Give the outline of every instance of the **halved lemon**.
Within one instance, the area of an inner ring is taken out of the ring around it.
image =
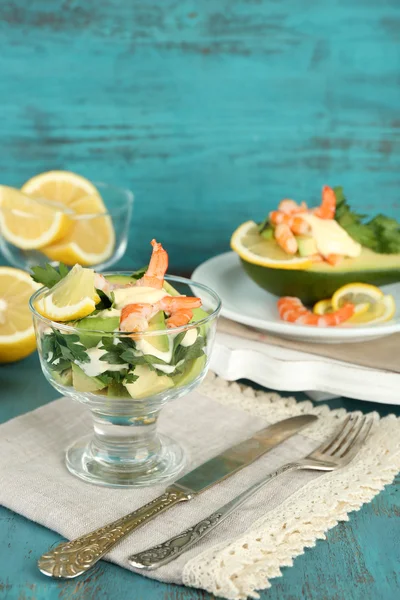
[[[100,196],[97,188],[88,180],[81,176],[69,171],[49,171],[35,176],[29,180],[22,186],[21,191],[30,196],[60,203],[69,206],[75,201],[85,196],[92,195]],[[102,201],[101,202],[104,209]]]
[[[32,280],[29,274],[17,269],[9,267],[0,267],[0,362],[4,363],[17,361],[31,354],[36,349],[35,335],[28,303],[30,297],[40,286]]]
[[[384,295],[373,304],[369,304],[367,311],[357,313],[346,322],[356,325],[362,325],[386,322],[392,319],[396,311],[396,306],[394,298],[392,295]]]
[[[355,305],[364,303],[373,304],[378,301],[381,300],[384,295],[380,288],[373,285],[362,283],[351,283],[343,286],[334,293],[331,299],[333,310],[337,310],[345,304],[349,302],[355,304]]]
[[[77,199],[69,204],[76,214],[73,219],[73,226],[69,233],[61,240],[42,249],[43,253],[52,260],[62,262],[68,265],[80,264],[86,266],[102,263],[112,255],[115,243],[115,234],[111,218],[107,215],[102,201],[99,196],[92,195]]]
[[[88,315],[94,311],[96,305],[100,300],[95,289],[95,272],[91,269],[84,268],[79,265],[75,265],[64,279],[60,281],[37,301],[35,305],[36,310],[43,316],[54,321],[63,322],[82,318]]]
[[[247,221],[238,227],[231,237],[231,248],[244,260],[254,264],[271,268],[282,269],[302,270],[309,268],[313,265],[313,261],[307,257],[294,257],[289,255],[281,249],[275,241],[265,239],[259,234],[257,224],[253,221]]]
[[[65,209],[63,205],[40,200],[32,198],[12,187],[0,186],[0,231],[6,240],[21,249],[39,249],[60,239],[67,234],[71,227],[71,222],[68,216],[72,212]]]

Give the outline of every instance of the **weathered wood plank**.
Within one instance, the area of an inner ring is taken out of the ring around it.
[[[17,185],[36,172],[53,168],[69,168],[90,177],[130,187],[137,193],[128,262],[142,263],[146,259],[148,236],[158,235],[171,249],[171,263],[175,269],[192,267],[213,254],[227,249],[231,230],[244,219],[262,217],[283,195],[317,201],[321,183],[343,184],[353,204],[368,211],[382,210],[399,215],[398,191],[399,151],[399,51],[396,43],[400,20],[400,8],[396,0],[380,3],[364,0],[324,3],[290,0],[284,3],[222,0],[197,4],[172,0],[140,2],[58,0],[50,4],[44,0],[29,4],[20,0],[0,4],[0,35],[3,40],[0,67],[1,138],[0,163],[3,182]]]

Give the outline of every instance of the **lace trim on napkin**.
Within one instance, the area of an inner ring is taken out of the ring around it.
[[[282,575],[280,568],[293,565],[293,558],[303,553],[305,548],[314,546],[318,539],[325,539],[325,532],[342,521],[348,520],[348,512],[360,509],[363,504],[368,502],[388,484],[392,482],[400,467],[400,421],[393,414],[381,419],[374,413],[378,426],[374,428],[368,443],[360,452],[359,456],[346,468],[323,476],[307,484],[278,507],[251,525],[247,532],[228,544],[219,544],[196,556],[185,565],[183,573],[183,585],[204,589],[216,595],[235,600],[260,597],[255,591],[271,587],[270,579]],[[308,401],[298,403],[294,398],[282,398],[278,394],[261,392],[233,383],[229,383],[210,374],[202,386],[202,391],[223,404],[240,408],[254,415],[264,416],[271,423],[288,417],[304,413],[313,413],[321,418],[307,430],[307,436],[319,441],[329,436],[346,413],[345,409],[331,410],[325,405],[315,407]]]

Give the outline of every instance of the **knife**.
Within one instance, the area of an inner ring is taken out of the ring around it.
[[[39,570],[44,574],[58,578],[74,578],[86,572],[125,537],[166,510],[181,502],[189,501],[197,495],[231,476],[307,426],[318,418],[313,415],[302,415],[289,418],[269,426],[257,432],[250,438],[231,447],[197,467],[166,488],[163,494],[131,513],[109,524],[70,542],[63,542],[42,556],[38,561]]]

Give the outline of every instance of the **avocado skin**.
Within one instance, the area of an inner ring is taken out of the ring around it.
[[[331,297],[336,290],[348,283],[365,283],[380,286],[400,281],[400,255],[398,268],[386,269],[382,266],[366,270],[355,270],[341,271],[340,267],[331,267],[325,271],[307,270],[289,270],[264,267],[241,260],[244,269],[251,279],[261,287],[271,293],[279,297],[286,296],[293,296],[298,298],[305,304],[311,305],[320,300]]]

